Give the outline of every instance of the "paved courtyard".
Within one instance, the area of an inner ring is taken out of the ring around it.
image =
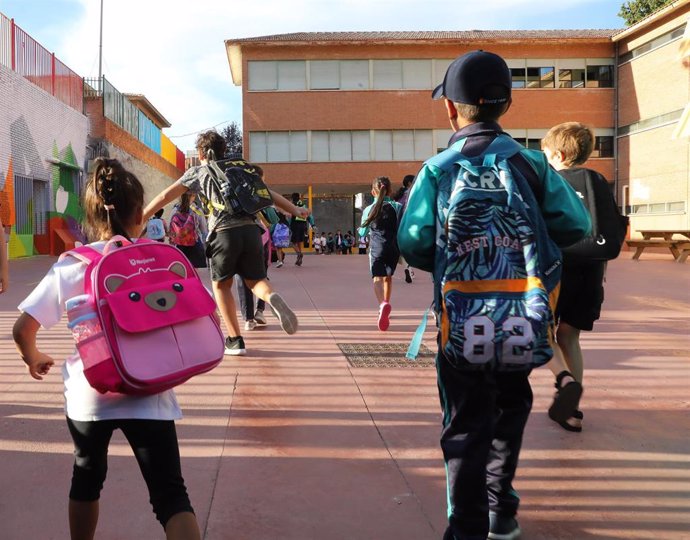
[[[391,330],[382,334],[375,329],[376,309],[365,256],[307,256],[303,268],[291,264],[270,271],[271,280],[300,315],[301,329],[295,336],[284,336],[271,316],[268,327],[246,334],[249,356],[225,360],[216,370],[192,380],[176,390],[186,418],[178,423],[184,474],[205,540],[439,540],[445,527],[445,488],[443,464],[438,444],[441,418],[433,367],[351,367],[337,344],[407,344],[432,296],[429,276],[420,272],[410,286],[396,275]],[[635,263],[626,252],[609,266],[603,318],[583,340],[585,358],[584,431],[580,434],[566,433],[545,416],[553,393],[552,375],[545,368],[533,372],[534,406],[527,428],[516,485],[522,500],[519,518],[525,540],[641,539],[658,540],[690,539],[690,264],[676,265],[668,254],[648,254]],[[68,539],[67,497],[73,452],[64,419],[59,368],[42,382],[31,380],[15,351],[10,336],[17,305],[53,262],[48,257],[11,261],[11,288],[0,297],[0,537],[4,540]],[[102,496],[98,540],[164,538],[151,512],[145,487],[125,439],[118,433],[111,444],[108,479]],[[73,345],[63,323],[39,335],[43,348],[59,358],[67,355]],[[434,349],[434,335],[430,327],[424,343]]]

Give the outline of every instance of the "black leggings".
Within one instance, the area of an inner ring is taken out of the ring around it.
[[[107,474],[107,451],[112,434],[115,429],[120,429],[127,439],[134,453],[149,491],[150,501],[157,519],[164,526],[172,516],[181,512],[193,512],[181,473],[180,458],[174,421],[125,419],[81,422],[67,418],[67,422],[75,447],[75,459],[71,487],[69,496],[72,500],[86,502],[98,500]]]

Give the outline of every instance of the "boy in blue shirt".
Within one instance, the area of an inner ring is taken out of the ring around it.
[[[521,535],[515,516],[520,499],[512,487],[524,430],[532,405],[532,392],[529,383],[529,365],[522,370],[464,369],[451,363],[440,347],[437,357],[438,385],[444,415],[441,442],[447,472],[449,524],[443,540],[515,540]],[[439,296],[440,279],[436,270],[444,264],[445,248],[440,246],[447,224],[445,219],[449,197],[461,160],[482,155],[495,138],[504,133],[497,121],[511,105],[511,75],[505,61],[497,55],[482,51],[473,51],[458,58],[448,67],[443,83],[432,92],[433,99],[443,98],[451,126],[455,132],[449,143],[449,148],[424,164],[410,192],[408,203],[399,228],[398,241],[401,253],[411,266],[434,273],[437,303]],[[549,236],[560,246],[571,245],[589,232],[591,225],[587,212],[575,193],[549,165],[543,152],[522,149],[509,159],[510,167],[525,178],[532,189]],[[578,403],[564,403],[563,409],[574,408]],[[461,152],[452,146],[461,140]],[[537,236],[535,242],[545,241]]]

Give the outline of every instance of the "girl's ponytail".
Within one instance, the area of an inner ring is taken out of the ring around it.
[[[118,160],[98,157],[94,162],[93,174],[85,189],[83,204],[85,212],[85,227],[87,235],[91,241],[119,235],[129,238],[127,228],[132,226],[137,214],[143,208],[143,188],[137,177],[124,169]]]
[[[391,183],[389,177],[382,176],[377,178],[373,181],[372,188],[377,195],[377,197],[374,205],[366,220],[362,225],[363,227],[367,227],[377,219],[381,211],[385,198],[391,193]]]

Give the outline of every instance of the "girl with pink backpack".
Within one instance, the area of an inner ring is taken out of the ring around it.
[[[181,419],[181,411],[172,389],[152,394],[101,393],[95,389],[85,375],[85,363],[76,351],[62,366],[68,427],[74,443],[75,457],[69,500],[69,521],[72,540],[94,538],[98,518],[100,493],[106,476],[108,447],[113,430],[121,429],[130,444],[146,482],[155,515],[164,528],[167,539],[200,539],[199,527],[181,474],[179,449],[174,420]],[[94,164],[94,172],[85,189],[83,204],[87,236],[94,241],[87,246],[93,251],[102,251],[113,243],[108,240],[117,235],[127,238],[135,237],[142,226],[144,190],[140,182],[116,160],[97,158]],[[15,324],[13,334],[19,352],[33,378],[41,381],[55,363],[54,359],[37,348],[36,338],[39,327],[50,328],[58,322],[66,308],[66,300],[82,295],[89,286],[85,274],[90,265],[78,257],[65,257],[60,259],[19,307],[22,313]],[[151,303],[155,310],[165,310],[170,304],[162,305],[170,295],[155,299],[142,288],[142,293],[129,292],[129,302]],[[129,276],[110,276],[110,286],[120,286]],[[174,271],[194,272],[193,268],[183,268],[176,262],[169,266]],[[130,260],[133,267],[142,262],[133,256]],[[159,248],[172,250],[176,248],[156,243]],[[141,275],[154,273],[149,268]]]

